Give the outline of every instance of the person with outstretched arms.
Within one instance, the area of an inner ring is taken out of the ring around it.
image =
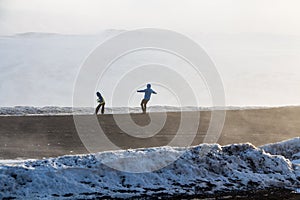
[[[142,92],[144,93],[144,97],[141,102],[141,106],[143,113],[146,113],[146,106],[151,97],[151,94],[158,94],[153,90],[151,88],[151,84],[147,84],[147,88],[143,90],[137,90],[137,92]]]

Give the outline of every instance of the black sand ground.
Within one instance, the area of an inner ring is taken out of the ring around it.
[[[0,119],[0,159],[35,158],[51,157],[68,154],[75,154],[88,153],[81,141],[76,130],[72,116],[2,116]],[[261,109],[251,110],[239,110],[227,111],[225,123],[220,137],[217,142],[222,145],[249,142],[257,146],[269,143],[276,142],[300,136],[300,107],[286,107],[284,108]],[[151,138],[144,139],[131,137],[122,131],[116,124],[112,115],[108,115],[98,116],[98,120],[105,133],[110,140],[117,145],[123,148],[129,148],[148,147],[166,145],[172,140],[177,132],[181,117],[179,112],[171,112],[167,114],[167,119],[165,124],[161,131]],[[300,199],[299,195],[287,190],[277,189],[272,189],[264,191],[252,191],[222,194],[216,194],[212,196],[192,196],[166,197],[168,199],[255,199],[272,199],[276,200],[289,199]],[[200,125],[192,145],[194,145],[202,143],[207,131],[211,116],[211,112],[203,110],[200,114]],[[143,126],[148,124],[150,121],[149,115],[135,114],[131,114],[133,121],[139,125]],[[92,116],[80,116],[84,120],[90,120]],[[193,116],[200,113],[192,112],[189,115],[193,121]],[[183,134],[187,136],[193,134],[188,130]],[[153,117],[160,117],[161,113],[154,113]],[[87,127],[86,132],[93,131],[91,127]],[[119,119],[125,118],[125,115],[118,115]],[[104,145],[103,148],[109,150],[109,146]]]
[[[0,159],[31,158],[37,158],[50,157],[68,154],[75,154],[88,153],[81,141],[77,133],[72,116],[2,116],[0,119]],[[218,142],[220,145],[249,142],[257,146],[268,143],[281,141],[287,139],[300,136],[300,107],[285,107],[283,108],[262,109],[250,110],[235,110],[226,112],[226,118],[223,130]],[[117,126],[112,115],[107,115],[97,116],[100,124],[108,138],[117,145],[123,148],[132,148],[147,147],[167,145],[174,137],[177,131],[181,117],[179,112],[171,112],[167,114],[167,119],[165,124],[161,131],[153,137],[145,139],[141,138],[135,138],[128,135]],[[192,144],[193,145],[202,143],[207,131],[211,115],[211,111],[201,111],[200,116],[200,125],[196,137]],[[147,125],[150,121],[149,115],[140,114],[131,114],[133,121],[140,125]],[[153,113],[154,117],[159,117],[162,113]],[[80,116],[88,121],[91,116]],[[187,136],[193,133],[186,130],[185,135]],[[191,112],[189,116],[192,118],[195,112]],[[122,119],[123,115],[117,115]]]

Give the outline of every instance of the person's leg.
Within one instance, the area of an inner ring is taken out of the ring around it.
[[[105,103],[102,104],[101,114],[104,114],[104,111]]]
[[[143,113],[144,111],[144,98],[141,102],[141,106]]]
[[[144,113],[146,113],[146,111],[147,107],[146,107],[149,100],[145,100],[144,103]]]
[[[101,104],[100,104],[96,107],[95,114],[97,115],[98,112],[100,108]]]

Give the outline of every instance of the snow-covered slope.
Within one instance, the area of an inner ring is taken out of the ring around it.
[[[281,155],[288,159],[292,160],[293,162],[298,163],[300,164],[300,137],[294,139],[272,144],[268,144],[261,147],[260,148],[264,150],[264,151],[274,155]]]
[[[297,191],[300,186],[300,164],[290,162],[300,153],[299,143],[300,137],[280,143],[257,148],[250,144],[234,144],[226,146],[203,144],[195,147],[181,148],[163,147],[120,151],[104,152],[95,154],[72,156],[66,156],[43,160],[32,160],[13,162],[3,162],[0,166],[0,198],[10,198],[47,199],[54,198],[63,199],[107,197],[115,198],[136,197],[174,196],[179,195],[187,196],[192,195],[202,195],[232,192],[276,188],[283,188]],[[180,158],[166,167],[156,171],[144,173],[131,173],[120,171],[110,168],[106,164],[112,162],[116,165],[121,165],[129,161],[133,161],[126,167],[133,171],[138,171],[151,165],[147,156],[152,154],[153,160],[164,160],[161,155],[174,156],[182,154]],[[275,152],[280,148],[284,148],[293,154],[286,158],[281,155],[273,155],[264,151]]]

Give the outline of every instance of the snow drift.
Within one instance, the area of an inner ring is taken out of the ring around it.
[[[3,162],[0,166],[0,198],[14,198],[43,199],[56,198],[60,199],[89,198],[116,198],[170,196],[182,195],[186,196],[193,195],[206,195],[220,193],[276,188],[288,189],[297,191],[300,186],[300,165],[292,159],[299,159],[300,149],[300,138],[295,138],[290,140],[257,148],[249,143],[223,146],[216,144],[204,144],[197,146],[184,148],[164,147],[106,152],[84,155],[69,156],[40,160],[32,160]],[[137,160],[129,167],[139,169],[149,165],[144,161],[145,155],[153,155],[155,159],[162,159],[165,154],[171,156],[181,153],[181,157],[171,164],[159,170],[147,173],[130,173],[116,170],[106,166],[107,162],[122,164],[122,160]]]

